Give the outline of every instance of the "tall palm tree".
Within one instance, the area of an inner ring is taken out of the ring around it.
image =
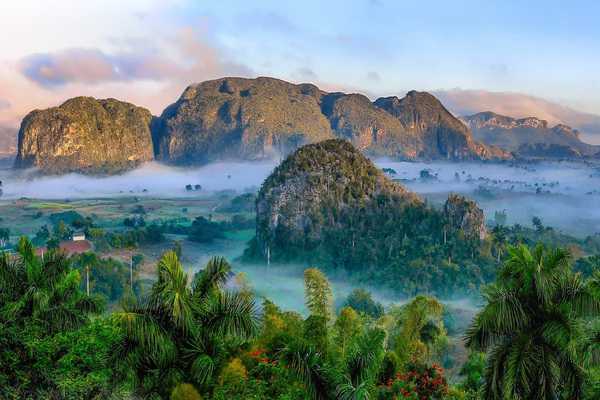
[[[311,345],[303,341],[294,341],[282,350],[279,355],[280,359],[305,386],[310,397],[316,400],[335,398],[339,400],[368,400],[374,392],[376,381],[384,355],[384,344],[385,333],[379,329],[370,329],[358,338],[341,362],[341,365],[335,365],[333,360],[327,359],[324,354],[319,352]]]
[[[51,251],[42,259],[36,255],[31,242],[25,238],[21,238],[17,247],[17,256],[13,257],[6,253],[0,254],[0,321],[11,321],[25,324],[31,320],[45,328],[47,333],[53,333],[68,329],[74,329],[83,325],[87,320],[89,314],[99,312],[102,308],[102,302],[98,297],[85,295],[80,289],[80,276],[77,270],[71,269],[69,260],[63,253]]]
[[[208,389],[225,361],[224,343],[226,339],[246,340],[255,334],[257,324],[254,300],[240,293],[224,291],[223,288],[231,272],[231,267],[224,258],[217,257],[210,260],[204,269],[195,276],[191,284],[175,252],[169,250],[158,263],[158,280],[153,286],[147,298],[124,305],[122,312],[115,314],[125,331],[126,338],[119,352],[134,369],[136,390],[141,394],[167,397],[174,386],[182,382],[191,383],[199,389]]]
[[[593,285],[572,272],[569,253],[562,249],[547,250],[541,245],[531,249],[523,245],[508,248],[508,259],[499,272],[497,282],[485,288],[484,295],[487,303],[477,316],[466,334],[467,346],[475,350],[489,351],[483,391],[484,399],[581,399],[584,381],[583,359],[581,351],[582,324],[586,318],[597,316],[600,309],[600,302],[594,294]]]
[[[96,297],[85,295],[80,287],[80,279],[78,271],[71,269],[69,260],[63,253],[51,251],[42,259],[36,256],[32,244],[25,238],[21,238],[17,248],[17,255],[0,252],[0,345],[2,349],[0,359],[0,398],[47,398],[55,388],[50,371],[40,371],[38,354],[31,351],[32,341],[36,343],[54,334],[79,328],[89,321],[90,315],[100,312],[102,308],[102,302]]]

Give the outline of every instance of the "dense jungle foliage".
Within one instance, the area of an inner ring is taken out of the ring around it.
[[[156,266],[158,278],[149,290],[136,294],[126,288],[114,310],[106,310],[106,289],[98,286],[87,296],[77,266],[86,261],[51,250],[43,259],[35,255],[33,245],[25,238],[19,241],[16,254],[2,253],[0,264],[0,397],[8,399],[96,399],[119,398],[168,399],[508,399],[596,399],[600,393],[600,370],[597,362],[600,338],[600,276],[596,269],[589,277],[575,271],[569,250],[542,246],[506,245],[496,281],[483,289],[483,304],[463,338],[451,336],[448,314],[453,311],[431,296],[417,295],[402,305],[381,306],[364,290],[354,290],[337,310],[333,306],[332,286],[322,271],[311,267],[304,272],[306,315],[282,309],[269,299],[257,298],[248,284],[231,284],[231,267],[225,259],[216,257],[192,277],[184,270],[175,251],[166,251]],[[92,255],[88,254],[90,265],[99,265]],[[467,349],[455,352],[462,342]]]

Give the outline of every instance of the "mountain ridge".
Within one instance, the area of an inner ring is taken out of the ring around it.
[[[545,120],[536,117],[514,118],[489,111],[461,117],[462,121],[471,128],[474,137],[486,144],[500,147],[521,157],[552,158],[578,158],[595,157],[600,150],[600,146],[591,145],[582,141],[580,132],[567,125],[561,123],[552,126]]]
[[[158,158],[175,163],[200,163],[217,159],[221,156],[260,159],[275,153],[285,154],[301,145],[330,138],[341,137],[349,140],[362,151],[372,156],[386,156],[401,159],[477,159],[510,158],[509,154],[475,142],[470,133],[434,96],[421,92],[411,91],[402,99],[409,99],[390,108],[383,98],[373,102],[367,97],[359,93],[326,92],[311,84],[295,84],[270,77],[248,78],[226,77],[190,85],[176,102],[166,108],[160,118],[161,122],[155,137],[158,144]]]
[[[22,168],[34,166],[48,173],[78,172],[95,173],[118,173],[153,159],[176,165],[199,165],[222,160],[256,160],[274,158],[289,153],[302,145],[334,138],[345,138],[370,157],[387,157],[404,160],[483,160],[512,158],[508,152],[477,142],[470,131],[430,93],[411,91],[404,97],[379,98],[373,102],[366,96],[356,93],[327,92],[310,83],[295,84],[270,77],[249,78],[225,77],[189,85],[176,102],[166,107],[159,117],[153,117],[146,109],[112,99],[102,100],[86,97],[73,98],[57,107],[33,111],[24,118],[19,131],[18,149],[15,167]],[[112,116],[117,120],[110,122],[109,109],[102,105],[109,100],[125,108]],[[138,111],[138,116],[127,121],[126,107]],[[114,123],[111,129],[120,133],[116,135],[106,131]],[[118,140],[123,140],[132,146],[123,146]],[[104,162],[100,158],[103,153],[109,156]],[[69,110],[80,107],[70,114]]]

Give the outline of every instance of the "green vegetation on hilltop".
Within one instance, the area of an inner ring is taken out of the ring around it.
[[[429,206],[412,193],[390,180],[348,142],[340,140],[329,140],[301,148],[283,162],[265,181],[259,193],[257,203],[257,232],[245,255],[247,260],[286,263],[295,262],[322,265],[329,271],[343,271],[355,279],[386,287],[407,295],[424,291],[447,297],[476,292],[479,285],[492,279],[497,263],[491,256],[482,213],[475,203],[459,196],[451,195],[442,211]]]

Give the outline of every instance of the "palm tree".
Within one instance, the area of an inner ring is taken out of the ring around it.
[[[467,346],[474,350],[489,351],[483,390],[484,399],[557,399],[562,398],[581,399],[584,381],[583,358],[580,345],[584,319],[599,315],[600,301],[595,297],[592,283],[583,281],[580,275],[572,273],[569,253],[562,249],[548,250],[539,245],[531,250],[523,245],[508,248],[508,259],[499,272],[497,282],[485,289],[484,294],[487,304],[478,314],[466,335]]]
[[[256,332],[257,322],[254,300],[243,294],[222,290],[231,272],[231,267],[223,257],[212,258],[203,270],[196,274],[191,285],[175,252],[169,250],[158,263],[158,279],[147,298],[123,306],[123,311],[115,315],[124,328],[126,338],[117,354],[123,355],[134,371],[136,391],[143,395],[156,395],[167,397],[172,389],[181,382],[191,383],[199,389],[208,389],[225,361],[224,343],[226,339],[244,340],[250,338]]]
[[[374,392],[376,381],[384,355],[384,344],[385,333],[379,329],[370,329],[358,338],[342,360],[341,365],[334,365],[333,360],[329,360],[312,345],[304,341],[294,341],[280,351],[279,358],[305,386],[310,397],[316,400],[335,398],[341,400],[368,400]]]
[[[37,257],[30,241],[22,237],[17,247],[17,256],[13,257],[5,253],[0,253],[0,322],[5,321],[26,324],[32,321],[39,324],[50,334],[69,329],[75,329],[81,326],[87,321],[90,314],[100,312],[102,308],[102,302],[99,297],[85,295],[80,289],[80,276],[78,271],[71,268],[70,260],[61,252],[50,251],[43,259]]]
[[[102,303],[99,298],[87,296],[81,291],[79,273],[71,268],[69,259],[63,253],[51,251],[42,259],[36,256],[32,244],[25,238],[21,238],[14,256],[0,251],[0,346],[2,353],[0,362],[0,398],[47,398],[55,390],[50,371],[41,370],[39,364],[40,360],[37,353],[32,351],[32,343],[38,343],[56,334],[78,329],[88,322],[91,315],[101,311]]]

